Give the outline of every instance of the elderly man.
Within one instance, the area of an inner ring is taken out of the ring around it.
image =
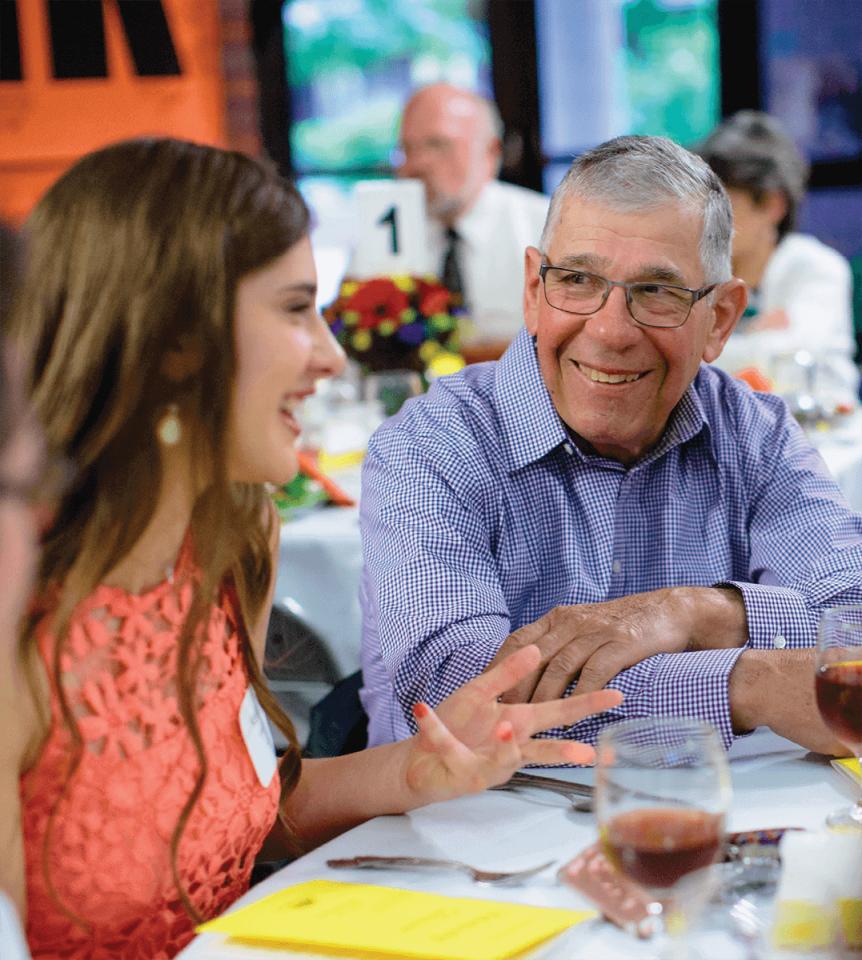
[[[547,196],[495,180],[501,160],[501,123],[494,105],[470,92],[440,83],[419,90],[406,104],[401,122],[400,145],[404,161],[397,167],[398,176],[416,178],[425,184],[429,226],[430,265],[452,289],[462,294],[473,321],[472,339],[509,341],[523,325],[520,310],[523,248],[538,241],[548,208]]]
[[[731,211],[726,192],[705,162],[663,138],[625,137],[608,142],[577,159],[553,197],[541,247],[525,251],[525,328],[499,362],[477,365],[441,381],[379,430],[370,444],[363,480],[363,700],[371,719],[371,743],[407,736],[410,706],[420,698],[434,703],[518,645],[538,643],[544,667],[514,692],[516,700],[546,700],[562,690],[617,686],[626,696],[612,716],[679,715],[708,718],[728,745],[737,734],[762,724],[813,749],[831,751],[836,745],[817,714],[813,685],[815,633],[823,606],[862,601],[862,518],[853,513],[781,400],[752,391],[708,364],[718,356],[746,303],[744,283],[730,275]],[[611,714],[583,721],[558,735],[592,740]]]

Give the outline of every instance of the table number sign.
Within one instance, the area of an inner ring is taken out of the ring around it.
[[[424,187],[419,180],[376,180],[357,182],[355,190],[356,206],[358,218],[358,242],[351,270],[352,277],[359,279],[383,275],[424,273],[428,268]]]

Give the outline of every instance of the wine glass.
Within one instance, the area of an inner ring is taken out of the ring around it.
[[[815,681],[817,703],[821,717],[840,742],[862,762],[862,605],[844,605],[826,609],[822,615],[819,629]],[[852,807],[833,812],[827,819],[828,825],[834,827],[849,827],[862,829],[862,795]]]
[[[686,875],[716,862],[723,849],[725,817],[731,798],[730,775],[725,753],[714,727],[703,720],[681,718],[641,718],[622,722],[604,729],[597,744],[596,813],[603,851],[616,868],[645,889],[651,901],[649,908],[658,953],[668,948],[665,920],[676,882]]]

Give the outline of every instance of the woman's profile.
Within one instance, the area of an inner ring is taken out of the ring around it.
[[[418,734],[409,740],[342,757],[303,761],[292,725],[268,690],[261,668],[280,532],[264,484],[287,482],[297,471],[298,411],[319,380],[339,372],[344,359],[315,307],[316,274],[308,236],[308,212],[298,192],[263,164],[238,154],[174,139],[121,142],[83,158],[49,190],[28,221],[26,267],[13,327],[31,357],[28,383],[50,452],[75,464],[75,479],[54,506],[17,652],[23,681],[0,704],[0,727],[17,731],[0,771],[0,822],[14,827],[0,856],[0,881],[24,915],[34,958],[163,958],[173,956],[191,939],[196,921],[218,915],[245,891],[256,856],[296,854],[374,815],[399,812],[497,783],[526,762],[585,762],[593,749],[570,742],[531,739],[534,733],[619,703],[612,690],[533,706],[506,706],[497,697],[538,664],[538,650],[528,647],[455,693],[435,711],[417,705]],[[289,746],[277,763],[267,721],[281,729]]]

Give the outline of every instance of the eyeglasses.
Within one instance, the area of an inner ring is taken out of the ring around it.
[[[390,157],[391,165],[400,166],[411,158],[415,159],[420,153],[436,157],[442,157],[448,155],[452,150],[454,143],[453,139],[441,137],[427,137],[422,139],[401,143],[393,150]]]
[[[550,306],[575,315],[592,315],[603,308],[613,287],[624,288],[628,312],[635,322],[644,326],[662,328],[673,328],[682,326],[688,318],[694,305],[719,285],[714,283],[696,290],[676,285],[640,281],[629,283],[609,280],[599,275],[544,263],[538,270],[544,286],[545,298]]]

